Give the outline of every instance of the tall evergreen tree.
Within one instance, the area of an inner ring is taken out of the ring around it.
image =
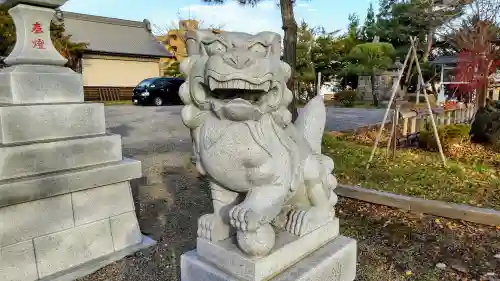
[[[462,0],[458,0],[456,5],[441,6],[437,8],[433,1],[423,0],[380,0],[380,5],[377,17],[377,35],[385,42],[390,42],[397,49],[403,49],[408,47],[409,37],[413,36],[417,37],[422,45],[420,47],[423,51],[423,61],[427,60],[431,52],[431,48],[434,40],[433,34],[437,27],[441,27],[445,24],[450,22],[463,14],[464,5]]]
[[[359,17],[354,13],[348,15],[348,21],[349,21],[347,33],[344,37],[343,42],[344,47],[343,50],[344,55],[347,55],[352,49],[355,46],[360,43],[361,36],[360,35],[360,28]]]
[[[367,12],[367,13],[364,25],[362,29],[362,40],[366,42],[372,42],[376,34],[376,21],[374,8],[372,3],[371,2]]]

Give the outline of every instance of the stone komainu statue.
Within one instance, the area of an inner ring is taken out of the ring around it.
[[[191,131],[197,170],[209,179],[214,213],[202,216],[198,223],[198,237],[214,241],[224,240],[236,233],[238,245],[242,251],[251,256],[264,256],[270,252],[275,242],[275,231],[285,231],[302,236],[322,226],[334,217],[334,207],[338,197],[332,192],[336,185],[336,178],[331,174],[335,163],[328,157],[321,154],[321,144],[326,116],[325,106],[321,96],[312,99],[303,109],[295,123],[291,123],[291,113],[286,109],[294,97],[285,84],[292,74],[289,65],[281,61],[281,38],[277,33],[263,32],[254,35],[236,32],[215,32],[208,30],[193,30],[186,34],[188,58],[181,63],[181,69],[187,76],[186,82],[181,86],[180,95],[185,105],[182,111],[183,122]]]

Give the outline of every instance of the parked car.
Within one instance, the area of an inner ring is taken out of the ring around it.
[[[153,78],[148,78],[140,82],[133,90],[132,100],[134,104],[139,105],[144,105],[151,104],[156,106],[160,106],[166,104],[182,104],[181,100],[179,96],[179,89],[182,83],[184,83],[184,79],[180,78],[162,77],[155,77]]]

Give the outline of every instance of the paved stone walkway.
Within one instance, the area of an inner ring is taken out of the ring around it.
[[[344,108],[328,107],[327,110],[327,120],[325,128],[325,131],[340,131],[353,129],[364,126],[377,123],[382,122],[383,116],[385,112],[385,109],[375,109],[353,108]]]

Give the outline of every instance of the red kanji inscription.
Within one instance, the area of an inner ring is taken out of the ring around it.
[[[33,24],[32,33],[39,34],[39,33],[43,33],[43,29],[41,24],[38,22],[37,22]]]
[[[43,39],[37,38],[39,39],[36,39],[32,41],[33,45],[33,48],[36,49],[45,49],[44,43],[45,45],[45,43]]]

